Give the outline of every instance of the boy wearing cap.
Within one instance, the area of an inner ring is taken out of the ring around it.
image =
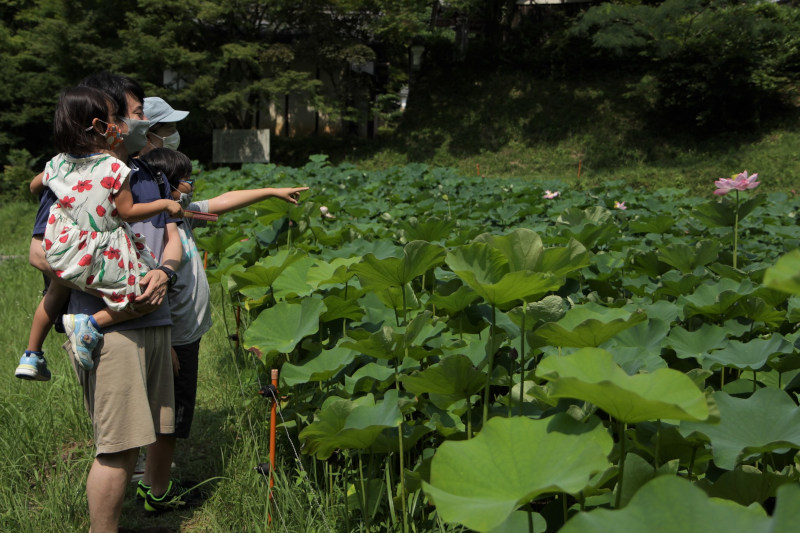
[[[140,153],[144,154],[156,148],[167,148],[171,150],[177,150],[180,142],[180,136],[175,123],[184,119],[190,113],[187,111],[175,110],[166,101],[159,97],[145,97],[144,102],[143,109],[150,122],[150,127],[147,134],[148,144]]]

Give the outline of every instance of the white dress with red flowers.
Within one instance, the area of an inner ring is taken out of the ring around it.
[[[51,208],[43,243],[47,261],[58,276],[82,288],[99,291],[109,308],[122,311],[141,292],[138,281],[147,271],[157,266],[155,259],[141,235],[133,233],[129,225],[117,216],[114,197],[131,171],[125,163],[107,154],[96,154],[84,157],[76,157],[60,153],[46,164],[43,183],[53,191],[58,199]]]

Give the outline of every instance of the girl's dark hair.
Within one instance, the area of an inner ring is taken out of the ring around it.
[[[164,148],[157,148],[139,157],[143,161],[152,168],[163,173],[172,187],[177,187],[179,181],[192,174],[192,163],[188,156],[180,152]]]
[[[59,152],[79,155],[91,153],[106,148],[107,143],[104,137],[98,133],[95,128],[91,128],[93,119],[97,118],[105,122],[112,120],[117,115],[116,106],[112,100],[102,92],[90,87],[75,87],[63,90],[60,95],[54,117],[54,134],[56,146]]]

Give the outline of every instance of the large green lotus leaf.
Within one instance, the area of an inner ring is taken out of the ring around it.
[[[458,522],[471,529],[484,532],[499,526],[521,505],[546,492],[561,491],[574,494],[584,489],[593,473],[606,469],[609,465],[607,457],[613,446],[612,438],[595,417],[586,425],[573,421],[567,421],[568,415],[561,414],[547,419],[535,420],[522,417],[490,419],[475,438],[462,442],[447,441],[439,447],[432,461],[430,483],[423,483],[423,490],[434,502],[440,516],[447,522]]]
[[[369,448],[370,453],[387,454],[399,452],[399,442],[398,433],[402,428],[403,449],[407,451],[413,448],[419,441],[423,437],[433,431],[433,429],[421,423],[406,422],[398,427],[386,428],[379,434]]]
[[[538,513],[534,512],[516,511],[510,515],[502,524],[493,529],[488,533],[544,533],[547,528],[546,520]],[[532,528],[528,527],[532,524]]]
[[[305,257],[285,267],[272,286],[274,296],[276,300],[284,300],[295,299],[299,297],[305,297],[313,293],[315,289],[311,284],[307,283],[307,277],[308,271],[315,261],[312,257]]]
[[[544,294],[557,289],[563,285],[563,278],[555,277],[548,273],[524,271],[510,271],[508,261],[502,252],[484,243],[473,243],[452,249],[447,255],[446,261],[448,265],[461,279],[481,296],[487,303],[498,306]]]
[[[360,261],[361,257],[352,257],[350,258],[334,258],[331,262],[327,262],[317,259],[307,273],[306,279],[307,283],[316,288],[331,284],[340,284],[345,283],[355,274],[349,270],[350,266]]]
[[[569,239],[567,246],[545,248],[542,254],[539,266],[539,269],[544,272],[549,272],[556,276],[564,276],[571,272],[582,269],[590,264],[590,254],[584,245],[576,239]]]
[[[649,319],[617,334],[609,343],[615,346],[638,347],[652,349],[659,349],[670,330],[668,323],[662,320],[656,319]]]
[[[679,270],[684,274],[688,274],[692,272],[698,267],[704,266],[716,260],[719,254],[720,245],[719,241],[704,240],[699,242],[692,246],[678,242],[673,242],[659,249],[659,260],[672,266]]]
[[[768,339],[757,338],[747,342],[731,341],[724,347],[709,353],[702,359],[702,367],[708,369],[715,369],[721,367],[729,367],[741,369],[757,370],[767,364],[769,360],[780,355],[793,353],[794,347],[777,333]]]
[[[344,318],[356,321],[364,317],[364,310],[359,306],[357,301],[352,299],[346,300],[340,296],[336,295],[328,295],[323,300],[327,310],[320,317],[320,322],[327,322],[339,319]]]
[[[629,231],[632,233],[641,233],[666,234],[676,221],[673,216],[660,214],[650,215],[642,216],[629,222]]]
[[[607,308],[591,302],[569,310],[563,318],[554,323],[547,323],[536,330],[533,337],[535,342],[540,345],[546,345],[568,347],[596,347],[623,331],[648,319],[643,311],[632,312],[617,308]]]
[[[800,448],[800,409],[786,392],[776,389],[764,388],[758,390],[746,399],[737,398],[720,391],[715,392],[713,396],[720,413],[720,421],[716,424],[687,421],[682,422],[680,426],[681,433],[686,436],[697,434],[706,436],[710,441],[716,465],[727,470],[733,470],[736,465],[762,453],[787,448]]]
[[[528,330],[539,321],[549,322],[555,322],[563,318],[566,313],[567,305],[562,297],[557,295],[548,295],[538,301],[529,303],[525,307],[525,312],[526,330]],[[507,315],[515,325],[522,328],[523,306],[519,306],[509,311]]]
[[[317,332],[319,328],[319,317],[325,310],[325,305],[321,300],[314,298],[304,298],[299,305],[281,302],[274,306],[261,312],[244,333],[244,344],[246,348],[254,347],[265,355],[272,353],[290,353],[300,341],[307,336]]]
[[[301,383],[325,381],[331,378],[346,366],[352,362],[355,356],[356,352],[349,349],[338,346],[329,350],[325,350],[310,360],[301,365],[294,365],[290,363],[284,363],[281,369],[280,378],[288,386],[293,386]]]
[[[485,365],[489,353],[494,349],[495,353],[500,346],[499,339],[495,339],[495,344],[492,346],[492,337],[488,335],[481,336],[477,334],[465,334],[462,341],[449,347],[443,348],[444,355],[453,354],[462,354],[467,356],[475,367],[481,368]],[[501,337],[500,335],[495,337]]]
[[[679,327],[672,328],[665,342],[667,346],[671,347],[679,358],[694,358],[699,361],[703,360],[707,354],[714,350],[727,346],[728,342],[727,337],[728,333],[726,328],[705,323],[697,330],[691,332]]]
[[[523,228],[519,228],[506,235],[502,236],[485,233],[475,238],[473,242],[482,242],[502,252],[508,264],[509,271],[520,271],[525,270],[536,271],[540,262],[542,254],[544,248],[540,236],[534,231]]]
[[[767,302],[761,298],[755,297],[750,297],[739,300],[739,310],[736,316],[741,316],[749,319],[755,322],[761,322],[773,328],[778,328],[786,319],[786,311],[776,308],[776,306]]]
[[[213,253],[219,254],[224,251],[233,244],[243,238],[243,233],[237,229],[233,230],[229,230],[219,231],[211,235],[207,234],[201,237],[196,237],[196,242],[200,249]]]
[[[478,294],[468,286],[462,285],[458,289],[446,296],[436,293],[431,296],[428,303],[434,306],[438,309],[443,309],[449,313],[454,314],[462,310],[468,306],[478,298]]]
[[[762,503],[768,498],[775,496],[778,488],[782,485],[789,483],[796,483],[798,479],[797,471],[788,468],[782,473],[762,472],[749,465],[743,465],[742,467],[732,471],[728,471],[724,473],[711,484],[707,479],[698,482],[698,486],[707,492],[709,496],[731,500],[743,505],[749,505],[753,503]]]
[[[339,344],[343,347],[354,350],[362,354],[381,359],[391,359],[395,356],[396,340],[394,334],[394,330],[389,326],[384,326],[367,337],[356,340],[349,340],[345,339]],[[355,332],[351,332],[351,336],[355,336]]]
[[[302,452],[315,455],[318,459],[325,460],[337,449],[367,449],[385,428],[399,426],[402,421],[396,389],[387,391],[382,401],[376,402],[371,394],[354,400],[344,399],[336,399],[328,403],[317,413],[315,421],[301,431],[299,437],[304,445]]]
[[[743,507],[725,500],[712,500],[700,489],[693,486],[690,482],[674,476],[659,476],[644,485],[634,496],[628,506],[620,510],[597,509],[589,512],[582,512],[574,516],[560,529],[558,533],[609,533],[632,532],[685,533],[692,532],[715,533],[770,533],[770,519],[760,507],[754,508]]]
[[[696,315],[704,315],[712,318],[724,315],[730,311],[737,301],[745,297],[755,290],[751,280],[746,279],[740,283],[728,278],[722,278],[718,283],[707,283],[700,285],[694,293],[680,298],[685,303],[684,313],[687,318]]]
[[[765,286],[783,291],[791,294],[800,295],[800,249],[796,249],[778,259],[776,263],[765,272],[763,282]]]
[[[381,390],[387,385],[394,381],[394,369],[390,367],[375,363],[368,363],[357,370],[350,376],[345,376],[345,390],[351,395],[369,391],[377,384]]]
[[[539,377],[552,381],[551,396],[558,398],[573,398],[591,402],[618,420],[628,423],[662,419],[689,420],[705,420],[709,414],[709,409],[704,395],[684,373],[668,368],[662,368],[648,374],[627,375],[614,361],[612,355],[607,351],[595,348],[584,348],[566,356],[548,356],[540,362],[536,372]]]
[[[231,277],[236,283],[239,290],[251,288],[267,289],[271,287],[275,281],[288,266],[302,259],[307,257],[306,253],[300,250],[295,250],[291,252],[281,250],[277,254],[268,257],[256,264],[249,267],[243,272],[235,272],[231,273]]]
[[[351,266],[351,270],[360,278],[362,286],[377,290],[402,286],[408,283],[428,270],[442,263],[445,253],[445,248],[423,241],[412,241],[403,248],[403,257],[399,258],[391,257],[380,260],[371,254],[364,256],[362,262]]]
[[[483,388],[487,378],[486,374],[476,369],[468,357],[464,355],[452,355],[420,372],[409,375],[402,376],[400,380],[404,388],[415,395],[428,394],[435,405],[446,410],[452,403],[466,398]]]
[[[654,295],[658,297],[668,296],[676,298],[685,294],[692,294],[700,284],[708,278],[701,276],[690,274],[684,274],[677,270],[672,270],[662,275],[660,280],[661,286],[655,290]],[[652,288],[648,282],[648,288]]]
[[[452,220],[441,219],[436,217],[427,218],[422,222],[415,218],[411,219],[400,224],[405,236],[409,241],[418,240],[432,242],[440,241],[448,238],[450,234],[456,226],[456,222]]]

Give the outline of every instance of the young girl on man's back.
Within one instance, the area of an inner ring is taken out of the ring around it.
[[[93,367],[92,352],[101,338],[100,328],[135,316],[129,305],[141,292],[139,281],[150,269],[157,268],[153,255],[139,235],[132,232],[128,223],[149,218],[164,210],[175,218],[183,213],[177,201],[165,200],[134,204],[127,179],[130,169],[124,162],[128,155],[122,141],[128,126],[118,118],[115,103],[100,91],[86,86],[62,91],[54,118],[54,135],[59,154],[46,164],[43,181],[59,199],[51,208],[43,243],[47,260],[54,280],[35,313],[28,345],[16,370],[16,376],[24,379],[47,380],[51,378],[41,348],[48,331],[67,298],[69,285],[102,297],[108,307],[93,315],[64,315],[63,322],[78,363],[87,371]]]

